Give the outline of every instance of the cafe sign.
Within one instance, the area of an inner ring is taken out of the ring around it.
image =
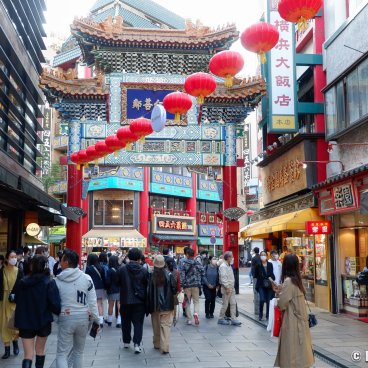
[[[36,236],[40,233],[41,229],[39,225],[36,223],[30,223],[26,228],[26,233],[31,236]]]
[[[195,235],[196,231],[196,221],[194,217],[182,216],[170,216],[166,215],[154,214],[152,224],[153,222],[153,233],[160,234],[174,234],[181,235],[185,234],[188,235]]]
[[[331,222],[326,220],[324,221],[306,221],[305,224],[306,234],[309,235],[327,234],[331,234]]]

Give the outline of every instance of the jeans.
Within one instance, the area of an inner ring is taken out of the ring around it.
[[[71,349],[72,351],[72,368],[82,368],[83,364],[83,353],[89,326],[88,316],[59,316],[56,362],[56,368],[68,368],[68,355]]]
[[[216,301],[216,288],[212,289],[209,289],[205,284],[203,287],[203,290],[205,298],[205,314],[208,315],[213,315],[214,313]]]
[[[122,322],[122,327],[123,343],[131,343],[131,326],[133,323],[134,330],[133,343],[139,345],[141,344],[143,333],[143,326],[145,315],[145,304],[124,304],[126,305],[121,305],[120,310]]]
[[[263,318],[263,307],[265,302],[266,304],[266,317],[268,320],[269,314],[269,304],[273,294],[273,292],[272,288],[262,288],[262,287],[258,289],[259,295],[259,318]]]

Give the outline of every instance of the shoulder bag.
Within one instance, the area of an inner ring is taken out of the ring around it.
[[[309,327],[311,328],[317,325],[318,323],[316,316],[312,313],[308,302],[305,295],[304,296],[305,300],[309,310],[308,319]]]

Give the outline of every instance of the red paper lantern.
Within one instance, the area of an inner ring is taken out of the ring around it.
[[[83,149],[78,152],[79,158],[81,164],[87,164],[88,166],[89,158],[85,149]]]
[[[77,165],[77,169],[79,170],[82,163],[80,160],[79,153],[77,152],[75,152],[70,155],[70,160]]]
[[[307,28],[307,21],[315,17],[318,12],[323,4],[323,0],[279,0],[278,5],[278,10],[280,15],[284,20],[295,23],[298,23],[298,29],[302,30]]]
[[[102,155],[103,156],[110,154],[114,152],[114,150],[113,150],[107,146],[105,141],[100,141],[95,144],[96,151]]]
[[[200,106],[204,103],[204,98],[210,95],[215,91],[216,87],[216,82],[214,77],[207,73],[199,72],[191,75],[186,78],[184,85],[185,91],[189,94],[193,96],[197,97],[197,101]]]
[[[222,51],[214,55],[211,59],[209,64],[209,68],[212,73],[217,76],[225,79],[224,83],[226,87],[231,87],[233,84],[233,79],[235,75],[241,71],[244,65],[244,61],[240,53],[233,51],[226,50],[228,51]]]
[[[124,126],[120,128],[117,131],[116,135],[118,139],[126,143],[126,144],[130,144],[136,141],[140,138],[132,132],[129,126]]]
[[[153,131],[152,124],[150,120],[145,118],[139,118],[132,121],[129,126],[130,129],[133,134],[140,138],[140,140],[144,140],[144,137],[153,133]]]
[[[179,123],[180,121],[180,115],[185,113],[190,109],[192,105],[192,101],[190,97],[185,93],[177,91],[178,92],[173,92],[165,96],[163,100],[163,105],[166,110],[167,111],[175,115],[174,121]]]
[[[115,152],[115,158],[117,155],[117,151],[126,147],[126,142],[122,141],[119,139],[118,139],[117,135],[113,135],[106,137],[105,142],[107,147]]]
[[[241,35],[241,42],[243,47],[249,51],[258,53],[262,64],[266,61],[265,53],[272,49],[278,43],[279,37],[279,32],[277,27],[265,22],[259,22],[245,29]]]
[[[95,145],[93,145],[88,147],[87,147],[86,151],[89,161],[94,161],[101,157],[102,157],[101,153],[97,152],[96,149]]]

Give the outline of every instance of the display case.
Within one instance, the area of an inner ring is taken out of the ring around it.
[[[327,257],[326,234],[314,235],[315,245],[315,272],[316,284],[321,285],[327,286],[328,282],[327,281],[327,265],[328,259]]]

